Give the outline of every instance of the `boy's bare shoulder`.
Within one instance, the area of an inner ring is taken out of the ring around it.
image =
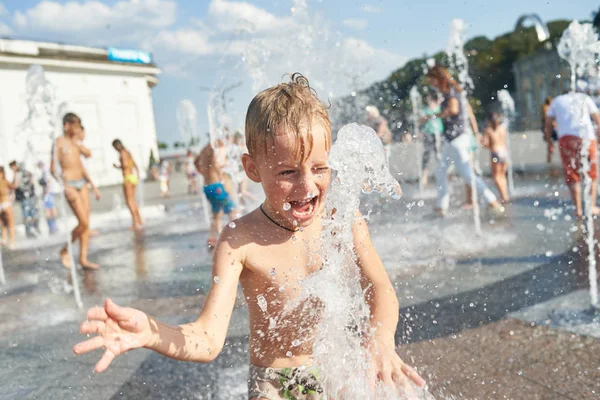
[[[264,232],[264,223],[260,210],[257,209],[237,219],[225,226],[225,229],[221,232],[220,239],[221,242],[227,242],[232,248],[240,248],[257,242],[267,232]]]

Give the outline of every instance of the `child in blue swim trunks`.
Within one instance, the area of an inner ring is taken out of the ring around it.
[[[209,238],[207,242],[208,247],[212,249],[216,245],[217,239],[221,231],[221,221],[223,213],[228,214],[230,221],[236,218],[235,205],[223,184],[224,176],[223,168],[225,161],[220,155],[219,149],[225,148],[222,140],[216,140],[215,143],[216,150],[209,142],[202,150],[195,161],[195,165],[198,170],[204,179],[204,192],[211,205],[212,210],[212,214]]]

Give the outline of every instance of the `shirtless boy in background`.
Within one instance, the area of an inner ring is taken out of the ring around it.
[[[507,179],[506,175],[509,158],[506,142],[507,131],[502,123],[502,116],[494,112],[490,112],[487,118],[483,136],[483,144],[490,149],[491,161],[491,173],[501,199],[504,204],[509,202]]]
[[[224,175],[223,168],[225,161],[213,147],[209,142],[201,151],[195,161],[196,167],[204,179],[204,192],[211,205],[212,210],[212,214],[210,230],[207,246],[212,249],[216,244],[217,239],[221,231],[221,220],[223,211],[228,214],[230,221],[235,219],[235,206],[230,196],[224,186]],[[222,140],[220,138],[215,142],[217,147],[222,146]]]
[[[112,145],[119,154],[119,159],[120,165],[113,164],[114,167],[122,170],[123,178],[123,187],[125,200],[132,216],[133,224],[132,228],[135,230],[140,230],[143,225],[138,205],[135,198],[135,192],[138,182],[138,178],[140,175],[138,167],[130,153],[123,145],[119,139],[115,139],[112,143]],[[135,175],[133,172],[135,169]]]
[[[86,150],[79,141],[80,136],[81,122],[80,118],[74,113],[67,113],[63,118],[63,125],[64,135],[57,138],[53,146],[51,156],[51,173],[64,187],[65,197],[78,221],[78,225],[73,229],[71,237],[72,242],[80,239],[80,247],[79,264],[86,269],[97,269],[100,265],[90,262],[87,258],[89,242],[89,197],[88,184],[91,180],[82,162],[81,157]],[[66,268],[71,268],[66,244],[60,252],[61,261]],[[100,198],[100,193],[97,188],[93,186],[96,197]]]

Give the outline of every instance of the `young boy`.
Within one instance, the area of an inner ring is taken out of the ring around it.
[[[87,260],[89,237],[89,200],[88,183],[92,182],[82,163],[81,157],[85,152],[78,140],[81,134],[81,120],[75,113],[67,113],[63,118],[63,124],[64,136],[57,138],[52,147],[50,170],[55,179],[63,183],[65,196],[67,201],[78,221],[78,225],[73,229],[71,237],[72,242],[80,239],[80,250],[79,263],[85,269],[96,269],[100,266]],[[61,261],[66,268],[71,268],[66,244],[60,252]],[[93,186],[96,197],[100,199],[100,193],[97,188]],[[60,176],[56,175],[60,170]]]
[[[134,230],[140,230],[143,225],[138,205],[135,198],[135,190],[138,183],[139,171],[138,167],[129,151],[125,149],[122,143],[119,139],[115,139],[112,143],[113,148],[119,153],[119,159],[120,165],[113,164],[114,167],[122,170],[123,178],[123,189],[126,202],[132,216]]]
[[[13,189],[15,189],[11,182],[8,181],[4,167],[0,165],[0,220],[2,235],[2,246],[7,246],[10,248],[14,248],[15,244],[15,223],[11,197]]]
[[[508,162],[508,152],[506,144],[506,139],[507,131],[503,125],[501,116],[494,112],[488,114],[483,140],[484,145],[490,149],[491,161],[491,170],[492,176],[503,203],[509,203],[507,179],[506,175]]]
[[[54,197],[54,188],[53,179],[49,171],[45,166],[43,162],[39,160],[38,165],[42,175],[38,181],[43,190],[43,200],[45,216],[48,226],[50,235],[58,232],[58,228],[56,220],[58,214],[55,206]]]
[[[312,333],[319,321],[318,305],[309,301],[291,309],[285,308],[299,295],[302,280],[323,266],[319,258],[320,236],[323,228],[325,196],[331,177],[328,165],[328,152],[331,146],[331,127],[327,111],[317,98],[304,77],[294,74],[289,83],[281,84],[259,93],[251,102],[246,116],[246,127],[248,154],[243,155],[244,170],[250,179],[262,185],[266,199],[259,208],[237,220],[235,227],[226,226],[214,251],[213,266],[213,282],[201,314],[195,322],[178,326],[168,326],[135,309],[121,307],[107,299],[104,306],[90,309],[80,329],[82,333],[101,335],[78,344],[73,349],[77,355],[101,348],[107,349],[94,370],[103,372],[116,356],[132,349],[146,347],[169,357],[187,361],[206,362],[214,360],[223,348],[239,282],[248,301],[250,328],[250,362],[249,399],[281,399],[291,386],[300,386],[299,382],[311,381],[311,389],[296,399],[315,399],[320,390],[314,376],[307,377],[312,358],[313,340]],[[371,324],[377,331],[365,345],[373,349],[373,373],[382,381],[391,386],[408,386],[408,377],[420,386],[424,385],[423,379],[400,359],[395,351],[394,335],[398,320],[398,302],[392,285],[370,240],[368,230],[362,218],[357,218],[353,229],[355,247],[371,313]]]
[[[218,150],[222,148],[222,141],[217,138],[216,143],[217,150],[209,143],[202,149],[195,161],[196,167],[204,179],[204,193],[212,208],[212,214],[209,238],[207,243],[208,249],[213,249],[217,242],[217,238],[221,230],[221,220],[223,212],[227,213],[230,220],[235,219],[235,205],[224,185],[225,175],[223,171],[225,160],[220,154]]]

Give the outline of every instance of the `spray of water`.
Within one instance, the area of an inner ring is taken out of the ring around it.
[[[301,302],[310,298],[318,300],[321,306],[322,318],[317,327],[314,345],[314,363],[323,373],[325,393],[332,398],[343,398],[347,400],[384,399],[400,399],[382,386],[371,389],[369,381],[370,355],[363,345],[364,335],[372,333],[373,328],[369,324],[369,310],[360,281],[360,273],[357,266],[352,227],[357,217],[361,193],[376,191],[397,198],[401,196],[400,186],[389,172],[381,142],[371,128],[350,124],[340,130],[329,155],[329,163],[335,174],[326,201],[326,219],[321,237],[323,245],[321,251],[323,266],[321,270],[312,274],[303,281],[301,295],[290,307],[295,307]]]
[[[467,109],[468,105],[467,92],[474,87],[472,80],[468,72],[468,61],[464,51],[466,25],[465,21],[458,19],[454,19],[451,24],[451,29],[446,53],[448,54],[451,65],[458,72],[458,81],[462,89],[460,96],[461,109],[463,110],[463,125],[467,130],[470,125]],[[481,234],[480,208],[479,209],[478,195],[475,183],[475,174],[473,170],[470,183],[471,187],[474,221],[475,230],[477,234]],[[477,161],[477,150],[474,157]]]
[[[587,109],[584,95],[575,93],[577,76],[584,76],[589,69],[595,66],[596,54],[600,53],[600,42],[593,26],[588,23],[581,24],[577,21],[573,21],[563,33],[557,47],[558,55],[568,62],[571,68],[571,94],[574,105],[572,111],[579,114],[574,120],[581,120],[580,131],[580,137],[584,138],[581,152],[581,172],[584,176],[585,215],[586,221],[586,241],[588,248],[588,259],[591,305],[598,308],[598,289],[594,239],[594,230],[592,214],[591,179],[588,173],[590,166],[588,159],[590,141],[585,132],[584,115],[590,113]]]
[[[27,97],[28,115],[21,126],[25,132],[29,132],[28,140],[36,140],[37,137],[43,137],[48,144],[46,151],[50,148],[49,144],[55,141],[59,134],[57,129],[60,118],[65,109],[66,103],[58,101],[53,85],[46,79],[43,67],[34,64],[29,70],[27,76]],[[71,278],[73,287],[73,291],[76,303],[79,308],[83,306],[80,293],[78,280],[76,273],[76,265],[74,260],[65,202],[64,189],[63,187],[63,193],[58,204],[60,213],[63,217],[64,230],[67,243],[67,249],[70,261],[71,269]],[[62,173],[59,170],[58,156],[56,146],[52,155],[54,163],[57,168],[57,177]],[[34,148],[31,142],[26,148],[30,149]],[[34,153],[28,153],[34,156]]]
[[[420,122],[422,103],[422,97],[418,90],[417,86],[413,86],[409,92],[411,103],[412,109],[412,113],[411,117],[414,131],[415,138],[419,134]],[[419,189],[422,194],[423,188],[422,158],[420,152],[415,151],[416,160],[416,164],[418,167],[418,173]]]
[[[506,137],[508,176],[508,188],[510,195],[514,195],[514,186],[513,167],[511,151],[510,136],[510,125],[514,118],[515,112],[515,105],[514,100],[508,91],[508,90],[503,89],[497,92],[497,97],[502,107],[504,118],[504,124],[507,132]]]

